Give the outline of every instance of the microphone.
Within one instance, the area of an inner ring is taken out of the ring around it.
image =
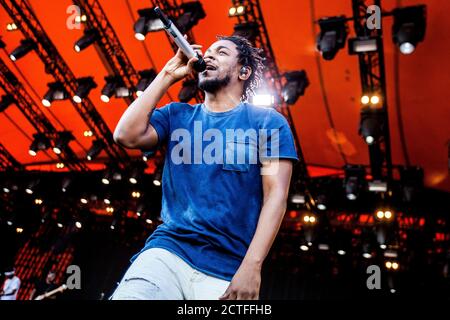
[[[178,46],[188,59],[190,59],[195,56],[199,59],[193,64],[193,68],[198,72],[203,72],[206,68],[206,64],[202,57],[194,51],[175,25],[173,23],[161,10],[159,7],[155,7],[154,11],[163,24],[166,32],[169,34],[176,44]]]

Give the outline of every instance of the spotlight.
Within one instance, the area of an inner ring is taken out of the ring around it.
[[[347,30],[346,26],[345,17],[339,16],[341,17],[334,17],[324,18],[319,20],[320,32],[317,38],[317,49],[321,52],[322,56],[325,60],[332,60],[340,49],[344,48],[346,40],[347,34]]]
[[[305,202],[305,196],[302,194],[293,194],[290,198],[291,203],[296,204],[304,204]]]
[[[136,95],[139,96],[141,95],[154,79],[157,75],[154,69],[147,69],[149,70],[145,70],[139,71],[139,73],[140,79],[136,87]]]
[[[63,228],[63,224],[59,222],[58,221],[57,225],[59,228]]]
[[[88,203],[88,199],[86,197],[82,197],[80,200],[81,203],[86,204]]]
[[[41,205],[43,202],[43,200],[39,198],[36,198],[35,201],[36,206],[37,205]]]
[[[256,105],[254,106],[269,107],[273,107],[275,102],[275,98],[272,94],[262,93],[256,93],[252,98],[252,104]]]
[[[161,186],[162,177],[162,173],[160,168],[158,167],[154,173],[153,178],[153,184],[156,186]]]
[[[309,249],[309,247],[305,245],[301,245],[300,248],[302,251],[308,251]]]
[[[136,184],[138,183],[138,179],[141,173],[140,169],[138,168],[134,168],[131,172],[130,176],[129,177],[129,182],[132,184]]]
[[[384,122],[383,115],[379,112],[370,110],[366,110],[361,112],[361,117],[360,122],[359,133],[364,139],[366,143],[370,145],[375,143],[382,137],[384,129]]]
[[[384,244],[381,244],[380,247],[380,248],[384,250],[388,247]]]
[[[114,208],[110,206],[109,205],[106,209],[106,212],[111,213],[115,212],[114,211]]]
[[[347,253],[343,250],[338,250],[337,254],[338,253],[340,255],[344,255]]]
[[[69,177],[65,177],[62,182],[62,189],[61,187],[62,192],[66,192],[70,185],[71,185],[72,181]]]
[[[134,26],[134,30],[136,39],[140,41],[144,41],[147,33],[162,30],[164,29],[164,25],[154,12],[154,8],[148,9],[144,9],[138,10],[139,17],[137,21],[135,22]]]
[[[230,7],[228,13],[229,17],[241,16],[245,14],[246,9],[245,6],[241,5],[236,6]]]
[[[93,77],[84,77],[77,79],[78,88],[77,86],[77,88],[74,97],[73,95],[73,100],[77,103],[81,103],[83,98],[87,97],[88,95],[91,90],[97,87],[97,84],[94,82]]]
[[[353,39],[349,39],[348,44],[349,54],[352,55],[356,54],[372,52],[376,52],[378,49],[378,39],[376,38],[351,38]]]
[[[390,210],[386,210],[380,209],[382,210],[377,210],[375,215],[377,219],[379,219],[381,221],[387,221],[392,220],[393,216],[393,212]]]
[[[365,167],[358,165],[349,165],[345,167],[345,176],[344,183],[345,187],[346,195],[349,200],[356,200],[358,197],[361,191],[365,186]]]
[[[64,100],[69,98],[69,94],[68,93],[61,82],[53,82],[47,84],[48,88],[49,88],[44,97],[42,100],[42,104],[46,107],[50,107],[51,106],[51,102],[55,100]]]
[[[255,42],[254,41],[259,34],[259,27],[257,23],[253,22],[243,22],[245,23],[240,23],[235,25],[233,35],[243,37],[247,39],[251,42]]]
[[[0,105],[0,112],[2,112],[8,108],[9,106],[15,102],[15,100],[12,95],[8,94],[1,96]]]
[[[102,140],[98,139],[94,140],[90,149],[88,150],[87,155],[87,160],[91,161],[92,160],[105,148],[105,144]]]
[[[180,4],[180,9],[181,7],[183,13],[176,19],[175,23],[182,34],[184,34],[191,30],[194,26],[198,24],[198,21],[206,17],[206,14],[204,10],[200,1],[193,1],[189,2],[184,2]]]
[[[31,51],[37,47],[34,41],[33,41],[29,39],[24,39],[20,41],[20,45],[14,50],[13,50],[9,56],[12,61],[16,61],[27,54],[27,53]]]
[[[316,204],[317,208],[322,211],[327,209],[326,204],[326,199],[325,195],[320,195],[317,197]]]
[[[50,147],[50,143],[49,139],[44,135],[46,134],[38,133],[33,135],[34,139],[29,148],[29,154],[32,156],[36,156],[38,151],[47,149]]]
[[[93,132],[90,130],[85,130],[83,133],[84,136],[87,137],[91,137],[93,136]]]
[[[399,47],[401,54],[411,54],[415,49],[418,43],[423,41],[425,36],[426,24],[426,5],[420,5],[414,6],[393,9],[394,23],[392,29],[392,36],[393,42]]]
[[[179,93],[178,97],[181,102],[188,102],[195,97],[196,94],[198,89],[197,85],[197,81],[194,79],[190,80],[186,80],[182,83],[182,87]]]
[[[133,191],[132,193],[132,197],[135,198],[139,198],[141,196],[140,192],[136,191]]]
[[[84,30],[84,34],[83,35],[80,39],[75,42],[74,48],[76,52],[79,52],[83,50],[95,42],[98,38],[98,34],[97,30],[93,29],[86,29],[88,30]]]
[[[363,95],[361,98],[361,102],[364,106],[365,105],[369,104],[370,101],[370,97],[367,95]]]
[[[101,100],[106,103],[108,103],[111,97],[115,94],[117,98],[124,97],[128,97],[131,95],[131,91],[127,88],[124,85],[123,81],[120,77],[114,76],[107,76],[103,79],[105,79],[106,83],[101,92]]]
[[[369,259],[373,256],[371,254],[366,252],[367,253],[363,253],[363,257],[367,259]]]
[[[146,219],[146,223],[148,224],[152,224],[154,222],[150,219]]]
[[[78,229],[81,229],[82,227],[82,223],[78,221],[77,222],[76,220],[75,225]]]
[[[8,23],[6,28],[8,32],[9,31],[14,31],[18,29],[16,24],[13,21],[12,23]]]
[[[110,203],[111,205],[111,201],[107,198],[105,198],[104,201],[104,203],[109,205]]]
[[[389,261],[388,260],[385,264],[385,265],[387,269],[391,269],[392,267],[392,263]]]
[[[16,230],[17,233],[22,233],[23,232],[23,228],[19,227],[17,227]]]
[[[305,89],[309,86],[309,82],[305,70],[295,71],[289,72],[284,75],[287,81],[283,87],[282,91],[282,95],[284,100],[288,105],[292,105],[296,103],[296,102],[300,96],[304,95]]]
[[[314,224],[318,221],[317,220],[315,216],[311,214],[305,214],[303,217],[303,222],[304,220],[305,224]]]
[[[58,136],[55,142],[55,144],[53,148],[53,152],[56,154],[61,154],[62,150],[64,150],[68,145],[70,141],[75,139],[71,132],[67,131],[63,131],[58,133]]]

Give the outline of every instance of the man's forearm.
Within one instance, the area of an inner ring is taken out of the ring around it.
[[[260,269],[271,247],[278,232],[286,210],[286,199],[283,192],[275,191],[269,195],[262,208],[255,233],[245,256],[241,264],[250,265]]]
[[[128,140],[130,144],[140,135],[141,135],[148,129],[148,115],[155,107],[162,97],[168,90],[174,81],[162,71],[157,76],[145,90],[125,111],[118,123],[114,132],[115,141],[122,142]]]

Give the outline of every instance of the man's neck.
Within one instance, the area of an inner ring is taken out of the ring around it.
[[[205,101],[204,103],[208,110],[215,112],[224,112],[232,109],[237,106],[240,102],[240,98],[224,90],[220,90],[219,92],[213,93],[205,92]]]

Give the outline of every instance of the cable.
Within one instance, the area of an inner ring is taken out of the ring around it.
[[[320,58],[319,54],[316,51],[315,55],[317,68],[318,69],[319,81],[325,109],[326,111],[327,117],[334,134],[336,143],[338,147],[340,155],[341,155],[342,159],[346,165],[349,164],[343,151],[340,142],[339,142],[334,122],[332,117],[330,108],[326,92]],[[315,11],[314,0],[310,0],[310,14],[311,18],[312,30],[313,39],[317,38],[316,37],[315,30]]]

